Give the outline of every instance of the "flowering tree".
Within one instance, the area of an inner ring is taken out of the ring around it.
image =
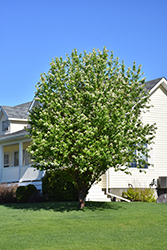
[[[141,78],[141,67],[137,68],[134,63],[132,68],[125,69],[124,62],[119,63],[118,58],[114,59],[113,54],[104,47],[103,51],[95,50],[88,54],[84,50],[84,53],[78,55],[76,50],[72,51],[71,55],[64,60],[60,57],[52,60],[49,72],[42,74],[39,82],[36,87],[35,99],[39,104],[31,110],[29,122],[31,126],[29,132],[32,139],[32,143],[29,148],[29,152],[33,163],[32,165],[38,169],[45,170],[55,170],[59,168],[66,168],[72,178],[75,185],[78,190],[80,207],[84,207],[84,200],[89,189],[95,181],[99,181],[102,174],[104,174],[109,167],[113,167],[116,171],[120,170],[129,173],[130,162],[135,161],[140,169],[147,164],[148,154],[148,149],[143,145],[151,144],[154,137],[155,129],[155,125],[143,124],[141,118],[141,114],[143,110],[147,111],[150,107],[148,94],[145,88],[145,80]],[[137,149],[142,154],[133,154]]]

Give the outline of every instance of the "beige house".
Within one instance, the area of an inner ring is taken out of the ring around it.
[[[150,94],[151,103],[153,106],[149,113],[143,114],[143,122],[152,124],[156,122],[158,130],[157,128],[156,136],[154,140],[155,144],[150,147],[150,158],[148,159],[153,166],[146,167],[145,169],[146,173],[140,173],[133,163],[131,169],[132,175],[127,175],[121,171],[115,172],[112,167],[102,176],[102,180],[99,184],[95,185],[91,188],[87,197],[87,200],[98,200],[99,194],[101,189],[107,191],[109,197],[116,197],[122,195],[122,191],[127,190],[128,186],[143,188],[147,188],[152,187],[155,191],[155,195],[157,195],[157,191],[156,188],[159,187],[163,189],[167,192],[167,108],[167,80],[163,77],[150,81],[146,82],[146,87]],[[104,196],[101,191],[101,200],[107,200]]]
[[[152,150],[150,150],[150,162],[154,165],[145,168],[146,174],[139,172],[135,165],[132,165],[131,170],[132,175],[127,175],[122,172],[115,172],[112,167],[102,176],[102,180],[99,184],[92,186],[86,200],[95,200],[99,201],[102,200],[111,201],[104,194],[101,189],[106,190],[110,197],[121,196],[123,190],[126,190],[129,186],[145,188],[152,186],[156,191],[157,181],[162,188],[167,188],[167,120],[167,114],[166,110],[167,104],[167,80],[163,77],[146,83],[146,87],[150,93],[151,103],[155,107],[152,107],[149,113],[142,114],[144,123],[156,123],[158,127],[155,140],[155,144],[152,145]],[[25,136],[28,134],[25,128],[28,124],[27,120],[28,116],[28,110],[32,108],[37,103],[33,102],[30,102],[12,107],[4,106],[0,106],[0,183],[19,183],[19,185],[25,185],[31,182],[41,189],[41,178],[44,173],[38,170],[33,169],[30,165],[30,161],[26,149],[30,143],[31,139]]]

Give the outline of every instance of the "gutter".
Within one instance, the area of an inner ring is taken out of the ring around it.
[[[15,121],[26,121],[27,123],[28,119],[20,118],[21,119],[15,118],[10,118],[9,116],[8,120]]]
[[[132,202],[129,200],[114,194],[108,192],[108,171],[106,171],[106,193],[108,196],[115,197],[119,199],[127,202]]]

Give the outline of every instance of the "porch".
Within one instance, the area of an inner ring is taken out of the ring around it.
[[[31,164],[30,159],[28,155],[27,149],[30,144],[30,141],[20,141],[17,143],[15,143],[0,145],[0,183],[4,183],[20,182],[18,183],[25,182],[40,181],[43,175],[43,172],[39,170],[35,170],[35,169],[31,167]]]

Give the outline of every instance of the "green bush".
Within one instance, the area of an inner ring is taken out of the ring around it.
[[[45,176],[42,179],[42,192],[44,196],[46,196],[49,200],[56,201],[77,201],[78,199],[78,193],[69,175],[67,170],[58,170],[54,171],[46,172]]]
[[[37,191],[36,187],[32,184],[30,184],[26,186],[19,186],[16,191],[16,197],[18,202],[22,203],[26,203],[33,193]]]
[[[26,195],[26,190],[25,186],[19,186],[16,191],[16,195],[17,201],[22,203],[26,202],[26,197],[25,193]]]
[[[28,184],[28,186],[26,186],[27,197],[29,198],[33,193],[37,191],[37,188],[32,184]]]
[[[12,185],[6,184],[0,184],[0,203],[9,203],[16,202],[16,190],[18,186],[19,185],[14,185],[10,184]]]
[[[141,189],[139,188],[130,188],[126,191],[128,192],[124,191],[123,190],[122,197],[130,200],[133,201],[150,202],[156,202],[156,200],[154,196],[154,190],[150,188]]]

